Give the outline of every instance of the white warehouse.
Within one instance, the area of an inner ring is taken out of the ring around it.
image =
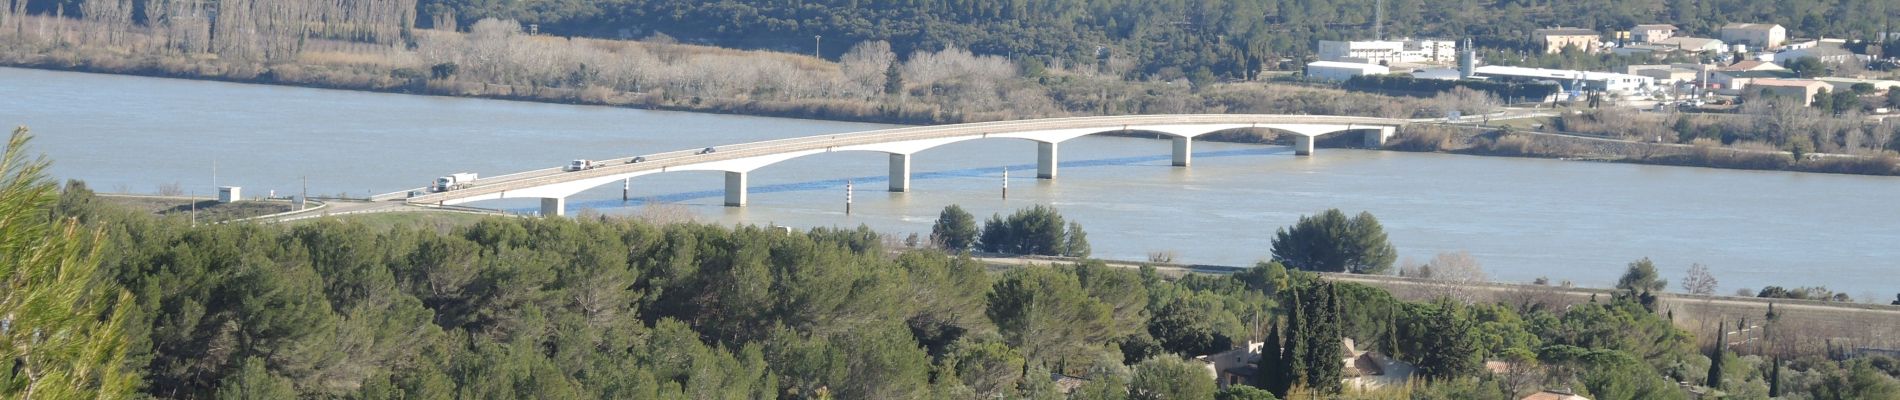
[[[1604,72],[1548,69],[1504,66],[1482,66],[1475,69],[1475,75],[1497,81],[1526,82],[1548,82],[1557,84],[1566,92],[1605,92],[1622,95],[1642,94],[1655,89],[1655,79],[1649,76]]]
[[[1323,61],[1329,61],[1391,65],[1402,63],[1450,63],[1456,60],[1456,42],[1447,40],[1413,39],[1401,39],[1394,41],[1320,41],[1318,45],[1318,57]]]
[[[1366,75],[1380,75],[1390,73],[1390,68],[1381,65],[1330,61],[1318,61],[1307,64],[1306,73],[1308,77],[1332,81],[1346,81],[1355,76]]]

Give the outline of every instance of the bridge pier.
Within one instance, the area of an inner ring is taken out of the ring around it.
[[[1173,140],[1173,155],[1172,166],[1185,167],[1190,165],[1191,160],[1192,142],[1192,138],[1184,137],[1175,137]]]
[[[906,192],[910,185],[911,159],[911,155],[905,154],[891,153],[889,156],[889,192]]]
[[[540,210],[539,214],[544,217],[555,217],[564,215],[565,207],[565,198],[559,197],[553,198],[540,198]]]
[[[1057,176],[1058,152],[1058,144],[1049,142],[1038,142],[1038,178],[1043,179],[1053,179]]]
[[[725,206],[732,207],[744,207],[747,202],[747,172],[731,172],[729,171],[725,173]]]
[[[1298,156],[1311,156],[1314,151],[1314,144],[1315,138],[1311,136],[1301,135],[1294,135],[1295,139],[1294,153]]]
[[[1375,130],[1366,130],[1364,138],[1365,140],[1365,147],[1374,149],[1383,148],[1388,139],[1394,134],[1394,128],[1390,127],[1382,127]]]

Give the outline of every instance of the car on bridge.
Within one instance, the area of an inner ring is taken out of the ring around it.
[[[643,156],[637,156],[627,161],[628,164],[643,162],[647,159]]]
[[[706,147],[694,154],[702,155],[714,153],[717,150],[713,147]]]

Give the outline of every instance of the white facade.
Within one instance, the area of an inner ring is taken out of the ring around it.
[[[1410,39],[1402,39],[1397,41],[1319,41],[1318,52],[1320,60],[1327,61],[1388,65],[1399,63],[1450,63],[1456,60],[1456,43],[1448,40]]]
[[[1306,76],[1331,81],[1343,81],[1348,80],[1355,76],[1366,75],[1377,75],[1390,73],[1390,68],[1381,65],[1330,61],[1317,61],[1307,65]]]
[[[1676,65],[1634,65],[1626,67],[1627,74],[1651,77],[1661,84],[1669,85],[1696,82],[1700,80],[1704,71],[1701,65],[1690,64],[1684,65],[1678,64]]]
[[[218,203],[230,203],[242,200],[241,199],[241,188],[236,186],[221,186],[219,189]]]
[[[1723,51],[1728,47],[1725,43],[1718,39],[1712,39],[1689,37],[1674,37],[1658,41],[1658,44],[1674,47],[1682,51],[1695,53],[1710,52],[1719,52]]]
[[[1847,62],[1858,58],[1852,52],[1836,46],[1817,46],[1779,52],[1773,55],[1773,62],[1780,64],[1788,64],[1803,58],[1815,58],[1821,62],[1836,63]]]
[[[1673,37],[1677,30],[1673,25],[1663,24],[1644,24],[1637,25],[1630,30],[1634,40],[1641,42],[1658,42]]]
[[[1780,47],[1787,39],[1785,28],[1777,24],[1743,23],[1732,23],[1721,27],[1720,32],[1720,39],[1728,43],[1740,43],[1763,49],[1775,49]]]
[[[1580,91],[1584,92],[1599,91],[1626,95],[1643,93],[1655,88],[1655,79],[1647,76],[1605,72],[1566,70],[1501,66],[1483,66],[1476,69],[1475,74],[1491,79],[1513,81],[1544,81],[1558,84],[1566,91]]]

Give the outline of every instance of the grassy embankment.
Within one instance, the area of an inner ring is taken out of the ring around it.
[[[128,208],[163,216],[178,216],[204,222],[217,222],[262,216],[292,211],[294,207],[289,201],[241,201],[229,203],[221,203],[214,199],[177,196],[111,195],[99,195],[98,199]]]

